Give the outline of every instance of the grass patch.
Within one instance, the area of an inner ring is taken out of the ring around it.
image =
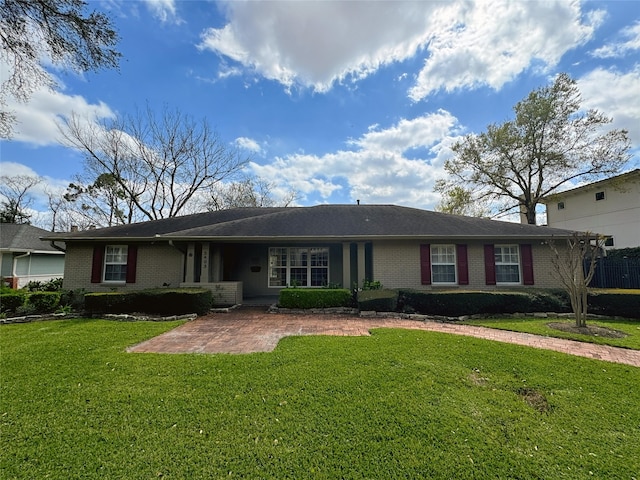
[[[5,326],[0,330],[0,424],[3,446],[0,450],[0,478],[324,478],[633,478],[640,469],[637,447],[640,443],[640,369],[525,347],[439,333],[388,329],[376,330],[371,337],[288,337],[273,352],[244,355],[170,355],[125,353],[125,348],[173,327],[176,323],[88,321],[56,321]]]
[[[589,335],[566,331],[556,328],[552,328],[549,324],[565,324],[569,327],[576,324],[573,319],[537,318],[529,318],[511,319],[485,319],[468,321],[467,324],[483,326],[500,329],[574,340],[592,343],[640,350],[640,323],[636,321],[614,320],[587,320],[587,327],[598,327],[618,331],[627,335],[622,338],[613,338],[603,335]]]

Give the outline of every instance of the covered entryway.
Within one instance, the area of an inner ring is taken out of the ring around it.
[[[280,290],[289,286],[311,287],[336,286],[351,288],[373,278],[372,244],[367,242],[316,243],[283,241],[274,240],[268,244],[260,243],[242,243],[192,242],[174,246],[182,251],[184,256],[184,275],[181,287],[206,287],[211,289],[217,304],[238,304],[248,300],[268,297],[277,298]]]

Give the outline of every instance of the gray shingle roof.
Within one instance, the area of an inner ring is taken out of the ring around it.
[[[49,242],[40,240],[40,238],[51,233],[47,231],[27,224],[12,224],[2,223],[0,226],[0,250],[19,252],[42,251],[60,252],[52,247]]]
[[[196,239],[245,240],[280,239],[329,239],[348,238],[352,239],[391,238],[532,238],[566,237],[572,233],[566,230],[448,214],[392,205],[320,205],[311,207],[269,208],[242,208],[187,216],[61,235],[56,238],[73,240],[92,239],[98,240],[160,238],[177,240]]]

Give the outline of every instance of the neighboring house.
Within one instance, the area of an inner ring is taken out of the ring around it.
[[[598,233],[609,236],[605,247],[610,248],[640,247],[640,168],[623,174],[546,197],[543,201],[546,205],[547,219],[547,224],[551,227]]]
[[[550,238],[564,239],[573,233],[564,230],[460,216],[390,205],[321,205],[310,207],[274,208],[240,208],[72,233],[45,235],[46,240],[66,242],[65,289],[85,288],[89,291],[125,290],[169,286],[203,286],[211,289],[220,303],[239,303],[244,298],[276,295],[285,286],[315,287],[338,285],[350,288],[366,279],[380,281],[384,286],[425,289],[442,288],[489,289],[526,286],[553,287],[559,286],[552,273],[550,250],[545,241]]]
[[[57,278],[63,277],[65,260],[64,251],[54,248],[49,242],[40,240],[41,236],[51,234],[45,230],[27,224],[13,224],[1,223],[0,228],[0,276],[14,288],[21,288],[31,281],[38,281],[45,282]],[[62,249],[65,244],[59,244]]]

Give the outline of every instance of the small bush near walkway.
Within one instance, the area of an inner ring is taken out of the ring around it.
[[[288,288],[280,291],[278,306],[285,308],[306,309],[318,308],[347,307],[351,306],[352,302],[352,293],[346,289],[340,289],[318,288],[314,289],[308,288]]]

